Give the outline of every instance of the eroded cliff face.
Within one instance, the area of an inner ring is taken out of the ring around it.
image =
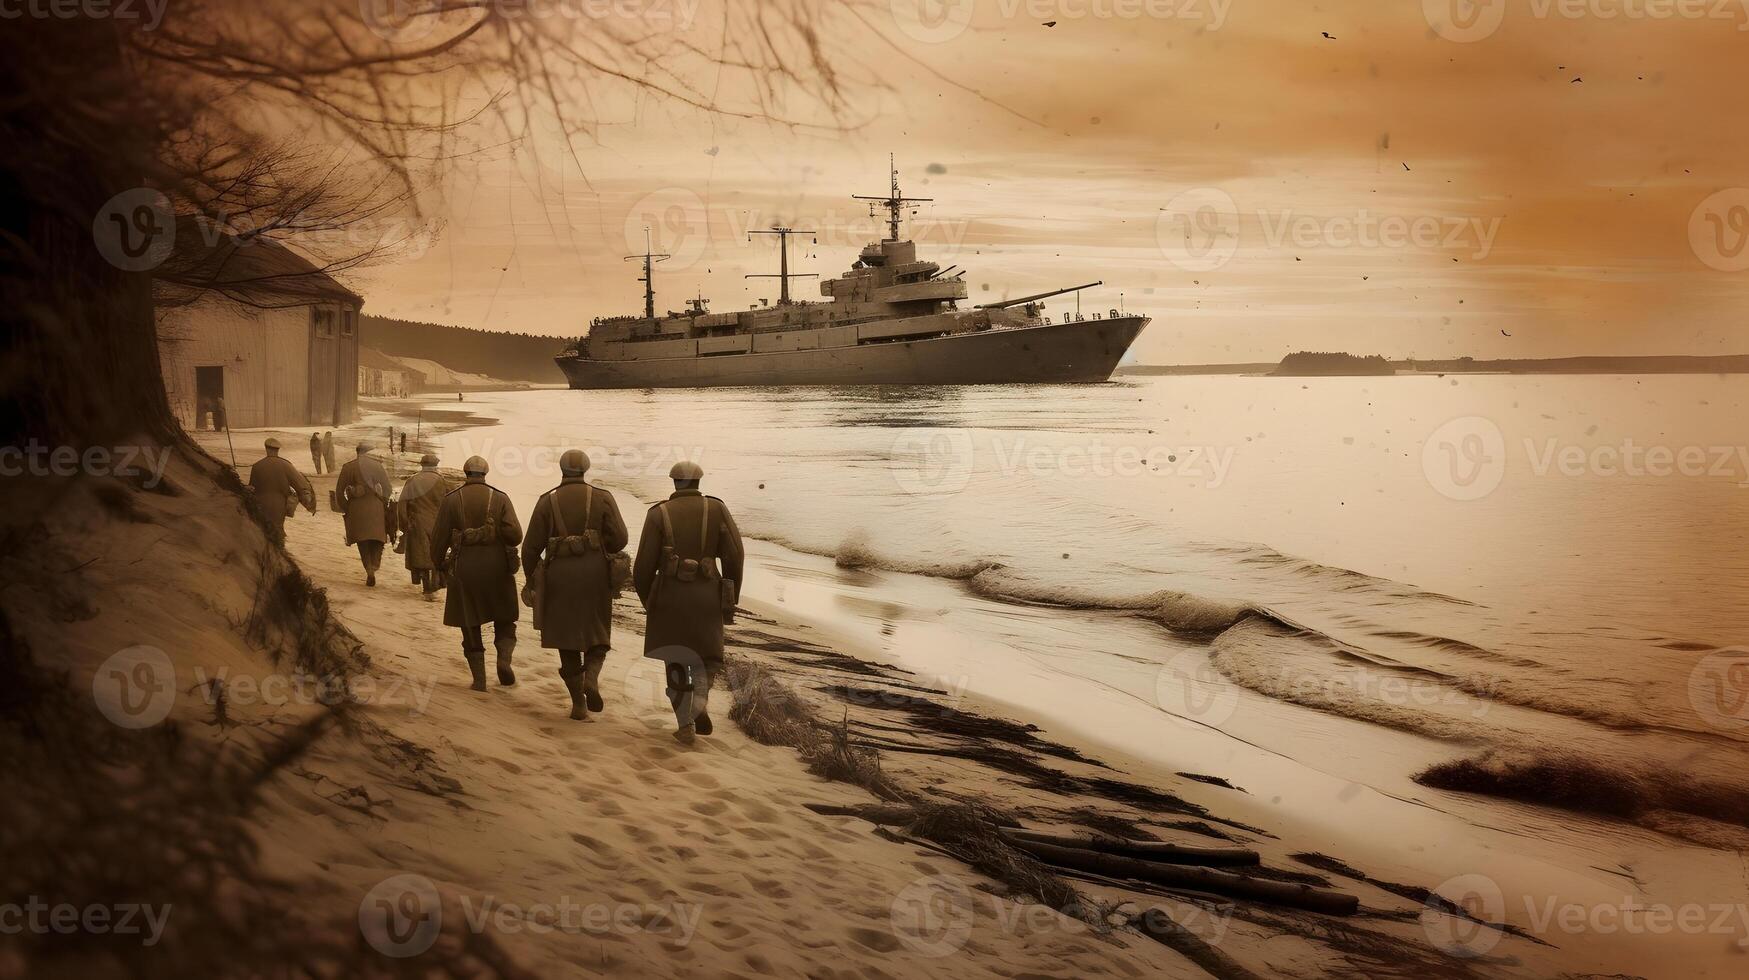
[[[366,663],[357,640],[332,618],[322,590],[314,589],[282,549],[269,544],[230,472],[193,447],[146,444],[119,449],[136,454],[134,472],[27,473],[6,477],[0,519],[0,705],[0,773],[6,787],[0,830],[0,892],[41,903],[43,927],[9,937],[0,973],[252,973],[348,958],[352,940],[295,903],[258,868],[257,842],[246,821],[263,783],[292,766],[311,742],[344,718],[350,702],[338,694]],[[323,695],[276,703],[231,692],[238,678],[305,677]],[[64,932],[53,928],[54,908],[104,909],[107,925]]]

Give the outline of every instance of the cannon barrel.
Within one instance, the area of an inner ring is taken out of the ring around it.
[[[1102,281],[1096,281],[1087,284],[1059,289],[1013,299],[997,302],[976,305],[975,309],[1002,309],[1035,301],[1096,286],[1102,285]]]

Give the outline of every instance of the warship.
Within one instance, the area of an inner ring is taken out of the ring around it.
[[[656,315],[652,269],[664,256],[647,249],[641,256],[645,297],[643,315],[596,318],[586,335],[555,358],[574,389],[760,386],[931,385],[1105,382],[1150,318],[1138,315],[1067,312],[1054,322],[1041,301],[1103,284],[1096,282],[961,309],[968,292],[963,272],[918,259],[915,243],[900,237],[901,213],[909,206],[932,199],[903,197],[895,166],[887,196],[853,196],[887,212],[887,238],[864,246],[848,273],[819,284],[824,301],[791,301],[789,280],[814,276],[789,272],[788,237],[809,232],[783,227],[753,233],[776,235],[780,247],[779,300],[746,310],[712,313],[705,298],[689,300],[685,311]]]

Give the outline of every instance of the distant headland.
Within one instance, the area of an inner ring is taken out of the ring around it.
[[[1550,358],[1477,359],[1473,358],[1389,360],[1379,355],[1364,356],[1338,352],[1294,352],[1277,363],[1261,362],[1193,365],[1129,365],[1118,368],[1117,375],[1220,375],[1243,374],[1284,377],[1428,375],[1461,374],[1726,374],[1749,373],[1749,355],[1691,356],[1585,356]]]

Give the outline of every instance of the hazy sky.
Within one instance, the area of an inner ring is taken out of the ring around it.
[[[721,311],[776,296],[774,283],[741,276],[776,270],[775,244],[744,233],[780,222],[820,232],[791,258],[796,270],[837,275],[879,227],[849,195],[884,192],[888,152],[896,153],[906,193],[934,198],[906,226],[927,257],[965,267],[974,298],[998,298],[1099,279],[1083,308],[1125,307],[1156,318],[1135,349],[1143,362],[1270,361],[1293,349],[1341,349],[1401,356],[1749,352],[1739,316],[1749,289],[1749,139],[1740,105],[1749,85],[1749,0],[1059,0],[872,0],[819,18],[850,103],[833,118],[796,92],[776,107],[801,127],[713,115],[607,84],[590,91],[593,140],[536,137],[484,153],[432,198],[442,233],[422,256],[360,275],[368,312],[504,330],[577,335],[591,316],[633,312],[642,304],[634,263],[646,223],[671,260],[657,266],[658,307],[677,309],[699,291]],[[711,2],[687,16],[693,0],[622,0],[650,20],[674,16],[673,46],[709,47],[722,30]],[[693,80],[726,108],[747,108],[747,86],[718,74]]]

